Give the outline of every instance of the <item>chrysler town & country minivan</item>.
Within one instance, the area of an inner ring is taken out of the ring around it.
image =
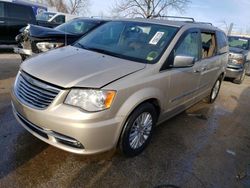
[[[228,46],[225,34],[220,30],[210,24],[186,21],[177,21],[150,19],[123,19],[105,23],[72,45],[41,54],[26,61],[22,64],[14,85],[12,96],[12,105],[15,116],[22,126],[39,139],[61,149],[78,154],[92,154],[102,152],[117,147],[126,156],[135,156],[142,152],[150,142],[155,126],[181,112],[205,98],[211,103],[215,101],[225,74],[225,70],[228,59]]]

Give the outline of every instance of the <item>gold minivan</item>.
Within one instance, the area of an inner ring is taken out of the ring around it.
[[[228,48],[227,39],[223,31],[209,24],[190,21],[178,21],[151,19],[121,19],[106,23],[79,40],[73,45],[50,51],[29,59],[22,64],[14,85],[12,96],[12,105],[15,116],[22,126],[35,136],[44,141],[54,146],[73,153],[82,154],[92,154],[102,152],[117,147],[125,156],[135,156],[142,152],[150,142],[154,127],[160,123],[183,111],[204,98],[211,103],[215,100],[219,92],[220,86],[225,74],[225,68],[228,61]]]

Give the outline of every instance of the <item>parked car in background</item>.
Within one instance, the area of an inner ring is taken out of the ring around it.
[[[117,147],[127,156],[134,156],[140,154],[150,142],[155,126],[181,112],[204,98],[210,103],[214,102],[219,92],[221,83],[224,77],[226,65],[228,61],[228,47],[225,34],[217,28],[207,24],[193,22],[147,19],[121,19],[103,24],[76,42],[73,46],[69,46],[50,51],[29,59],[23,63],[17,76],[12,94],[13,109],[15,116],[24,128],[43,141],[67,151],[79,154],[92,154],[102,152]]]
[[[4,44],[5,45],[16,44],[15,38],[18,33],[19,35],[19,30],[24,27],[28,24],[37,24],[34,12],[31,6],[20,4],[10,2],[0,1],[0,45]]]
[[[78,17],[79,16],[62,13],[56,12],[42,12],[42,13],[37,15],[36,17],[38,24],[46,27],[50,27],[52,28],[62,24],[71,20]]]
[[[72,19],[74,16],[58,14],[54,15],[50,20],[50,22],[44,21],[40,21],[42,20],[37,21],[36,18],[34,11],[31,5],[27,5],[22,3],[20,5],[17,1],[16,3],[6,1],[2,1],[0,0],[0,45],[15,45],[16,43],[15,37],[20,33],[20,29],[21,29],[27,26],[28,24],[37,25],[48,27],[54,27],[58,25],[59,25],[67,20],[67,16]]]
[[[239,84],[241,84],[243,81],[245,77],[245,75],[250,75],[250,37],[232,36],[228,36],[230,54],[229,52],[229,61],[227,66],[227,70],[226,77],[233,78],[233,82]]]
[[[53,29],[34,25],[29,25],[25,28],[23,32],[16,37],[16,40],[18,44],[18,47],[14,48],[14,52],[20,54],[23,60],[30,56],[56,48],[57,48],[74,43],[77,40],[82,37],[86,34],[107,21],[107,20],[96,19],[88,18],[76,18]]]

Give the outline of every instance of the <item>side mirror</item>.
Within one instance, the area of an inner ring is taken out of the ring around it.
[[[193,66],[195,62],[195,58],[190,56],[186,56],[178,55],[176,57],[175,55],[173,67],[177,68],[186,67],[191,67]]]

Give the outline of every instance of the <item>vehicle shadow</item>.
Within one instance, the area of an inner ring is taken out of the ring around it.
[[[48,145],[37,139],[23,129],[14,121],[8,126],[19,126],[10,131],[15,131],[15,136],[4,141],[0,135],[1,143],[0,150],[8,151],[0,161],[0,186],[1,184],[1,179],[8,180],[12,180],[8,175],[16,174],[14,177],[15,185],[21,186],[30,185],[34,186],[69,187],[161,187],[172,185],[176,187],[236,187],[240,185],[249,186],[247,178],[237,181],[235,177],[239,172],[244,171],[245,167],[250,163],[250,130],[249,123],[250,119],[249,115],[250,107],[246,102],[249,98],[250,94],[250,86],[241,92],[239,96],[235,96],[228,92],[224,92],[223,96],[219,96],[219,100],[214,104],[209,104],[199,103],[188,110],[156,127],[152,141],[147,149],[140,155],[133,158],[125,158],[119,154],[114,150],[104,153],[95,155],[85,156],[71,154]],[[229,155],[226,151],[228,148],[235,151],[236,156]]]
[[[246,167],[250,162],[250,138],[249,115],[250,107],[245,101],[250,97],[250,87],[248,87],[238,96],[235,108],[231,110],[228,103],[235,101],[235,97],[228,96],[232,99],[225,98],[227,102],[225,107],[223,96],[218,97],[220,100],[213,104],[198,103],[188,110],[167,121],[156,128],[152,142],[146,150],[139,156],[132,158],[125,158],[119,155],[116,155],[108,160],[98,160],[83,166],[75,176],[68,187],[99,187],[163,187],[167,187],[171,185],[177,187],[208,187],[212,186],[219,187],[226,187],[244,185],[249,187],[249,183],[238,182],[235,177],[240,168]],[[226,149],[233,145],[238,154],[234,159],[226,153]],[[243,129],[238,130],[237,122],[227,126],[237,118]],[[245,140],[237,143],[236,140],[243,136]],[[86,163],[83,159],[81,164]],[[244,128],[248,131],[243,132]],[[215,155],[216,151],[220,154]],[[232,131],[236,133],[234,136]]]

